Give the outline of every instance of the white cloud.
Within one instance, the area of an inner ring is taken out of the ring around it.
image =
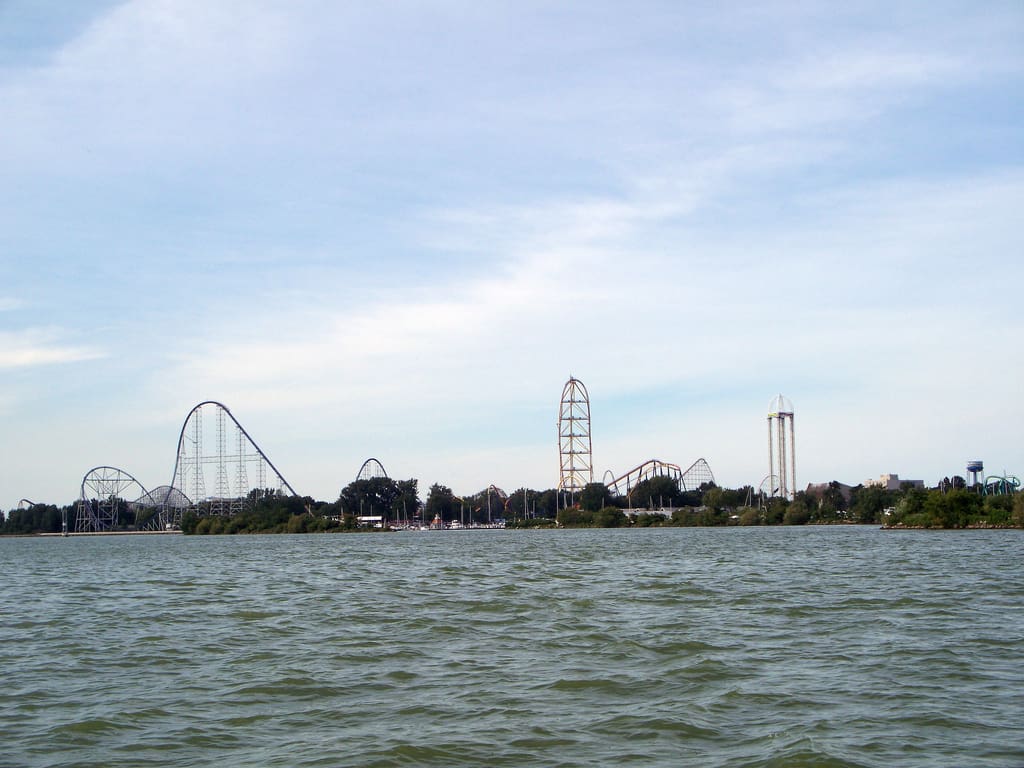
[[[759,228],[732,236],[687,228],[685,210],[674,254],[648,245],[666,223],[679,224],[680,211],[669,199],[599,200],[442,212],[430,241],[468,250],[485,247],[493,270],[380,302],[298,316],[290,310],[274,313],[269,323],[277,331],[247,341],[245,325],[195,347],[175,370],[159,372],[182,411],[180,381],[193,383],[195,401],[217,395],[240,413],[302,421],[303,429],[370,444],[377,435],[403,434],[398,453],[418,445],[425,453],[422,466],[438,480],[470,486],[516,428],[507,419],[536,420],[536,437],[510,449],[510,456],[536,454],[521,470],[544,479],[558,387],[571,372],[587,381],[602,428],[600,467],[625,468],[653,455],[682,463],[705,454],[721,476],[739,484],[761,471],[761,412],[777,389],[808,405],[834,394],[840,415],[821,411],[803,423],[809,448],[823,457],[803,464],[817,478],[843,449],[828,442],[823,423],[837,433],[860,434],[855,408],[842,402],[854,390],[880,414],[924,414],[972,389],[973,372],[950,367],[943,355],[999,350],[998,336],[987,335],[975,305],[951,300],[931,269],[957,262],[959,252],[975,240],[1012,225],[1014,204],[1024,189],[1024,179],[1011,173],[950,182],[920,181],[867,186],[818,200],[806,230]],[[620,396],[653,388],[679,391],[678,399],[626,424],[608,408]],[[735,392],[727,401],[699,404],[723,386]],[[988,254],[979,275],[1005,264],[1002,254]],[[474,441],[467,447],[445,445],[453,431]],[[514,483],[517,469],[505,463],[499,483]],[[997,299],[988,308],[999,312],[1009,304]],[[416,465],[416,455],[406,455],[402,464]],[[744,397],[751,415],[741,419]]]
[[[39,366],[78,362],[100,358],[106,356],[103,351],[95,347],[71,345],[62,342],[63,332],[53,329],[29,329],[20,331],[0,331],[0,369],[29,368]]]
[[[6,290],[18,297],[52,285],[54,318],[22,320],[68,330],[3,331],[0,368],[21,370],[104,355],[78,338],[137,341],[66,401],[93,396],[81,416],[142,440],[133,423],[174,433],[190,406],[211,397],[226,403],[301,490],[336,493],[334,472],[380,451],[389,470],[458,486],[550,484],[556,395],[570,372],[584,378],[594,398],[598,464],[622,470],[652,456],[683,463],[705,453],[726,483],[760,480],[763,409],[779,389],[796,400],[809,469],[862,460],[869,447],[859,408],[885,415],[885,448],[899,444],[902,413],[916,421],[901,458],[941,443],[927,415],[980,390],[971,366],[950,367],[944,355],[962,351],[997,364],[999,381],[1019,381],[1019,364],[1002,352],[1022,323],[1012,293],[1021,276],[1018,212],[1024,178],[1012,152],[973,158],[994,89],[1008,115],[1021,59],[1011,51],[1021,14],[1001,24],[898,9],[896,21],[859,8],[822,21],[797,5],[719,14],[678,7],[560,12],[452,5],[367,10],[326,3],[218,5],[157,0],[120,4],[39,68],[8,69],[0,81],[0,163],[16,182],[4,190],[3,249],[20,255]],[[1003,384],[984,389],[987,419],[998,404],[1015,401]],[[124,451],[115,435],[81,450]],[[922,143],[935,140],[933,156],[903,161]],[[953,108],[929,126],[927,108],[940,102]],[[0,299],[0,312],[25,308],[13,299]],[[885,465],[857,475],[905,468]]]
[[[859,45],[841,52],[827,51],[805,61],[793,72],[775,76],[776,84],[781,89],[816,93],[840,90],[855,93],[902,90],[927,84],[947,85],[954,76],[976,77],[971,65],[952,53],[939,53],[892,48],[870,49]]]
[[[46,67],[26,70],[0,87],[4,105],[1,111],[11,116],[5,130],[8,146],[19,150],[13,157],[29,168],[58,170],[73,157],[75,172],[102,173],[118,168],[137,172],[148,167],[163,166],[172,151],[178,163],[209,161],[235,142],[259,143],[251,131],[239,133],[240,121],[262,107],[254,86],[272,78],[291,56],[291,17],[259,3],[247,5],[244,12],[229,5],[156,0],[124,3],[98,18],[81,35],[56,52]]]

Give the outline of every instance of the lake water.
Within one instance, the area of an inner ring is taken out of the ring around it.
[[[0,539],[0,670],[0,766],[735,766],[1022,766],[1024,758],[1024,531],[889,532],[863,527],[412,532],[388,534],[221,537],[146,536]]]

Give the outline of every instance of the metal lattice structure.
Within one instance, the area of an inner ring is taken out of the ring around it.
[[[356,481],[363,480],[367,480],[381,478],[387,479],[389,477],[381,462],[377,459],[372,457],[365,460],[356,476]]]
[[[696,491],[708,484],[714,484],[715,480],[711,468],[704,458],[699,458],[684,471],[679,465],[652,459],[645,462],[619,477],[609,477],[610,471],[606,472],[604,482],[609,491],[618,496],[629,497],[636,486],[645,481],[657,477],[667,477],[675,481],[681,492]]]
[[[983,495],[1012,495],[1020,491],[1021,483],[1019,478],[1013,475],[1005,475],[999,476],[993,475],[985,478],[984,484],[982,488]]]
[[[193,408],[185,419],[179,437],[175,467],[170,486],[189,498],[193,507],[201,506],[212,515],[232,515],[243,511],[250,501],[250,492],[254,490],[297,494],[225,405],[215,401],[204,401]],[[207,481],[211,476],[213,481],[212,493],[208,492]]]
[[[151,509],[155,512],[144,521],[143,527],[149,530],[164,530],[180,526],[182,515],[192,504],[191,500],[178,489],[164,484],[152,490],[132,502],[132,506],[138,510]]]
[[[504,515],[507,511],[509,503],[509,495],[502,489],[492,484],[487,488],[488,512],[488,522],[491,522],[492,513],[490,505],[490,500],[492,495],[500,500],[502,513]]]
[[[771,402],[768,415],[769,449],[769,477],[778,477],[778,486],[773,489],[772,495],[777,495],[787,499],[793,498],[796,489],[795,466],[794,410],[791,402],[780,394]]]
[[[108,466],[99,466],[87,472],[82,481],[79,500],[76,510],[75,533],[98,533],[112,530],[118,525],[122,509],[127,510],[130,504],[128,500],[143,497],[148,493],[138,480],[123,470]]]
[[[560,463],[559,490],[573,494],[578,493],[587,484],[593,482],[593,471],[590,408],[589,396],[583,383],[571,376],[564,386],[560,403],[558,425]]]

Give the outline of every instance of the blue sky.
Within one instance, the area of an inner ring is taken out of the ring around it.
[[[0,508],[12,508],[21,497],[66,504],[94,465],[119,465],[150,488],[170,481],[178,430],[192,406],[205,399],[224,401],[299,492],[331,501],[371,455],[393,475],[470,493],[487,486],[548,488],[557,484],[557,400],[570,373],[584,381],[591,396],[595,469],[622,472],[651,457],[684,464],[705,456],[722,485],[758,484],[767,472],[766,409],[780,391],[795,403],[798,484],[836,479],[853,484],[888,471],[933,483],[980,457],[990,472],[1024,472],[1020,296],[1024,247],[1024,7],[1018,2],[808,4],[395,2],[378,4],[166,1],[73,3],[0,1],[0,415]]]

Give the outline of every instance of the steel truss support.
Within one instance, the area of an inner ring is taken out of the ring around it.
[[[559,411],[558,425],[560,464],[559,491],[567,493],[571,504],[574,495],[582,490],[584,486],[593,481],[592,445],[589,395],[583,383],[571,376],[563,388]]]
[[[668,477],[674,481],[681,492],[694,491],[709,483],[713,484],[715,480],[711,468],[704,458],[695,460],[685,471],[678,465],[654,459],[649,460],[618,477],[610,477],[610,471],[605,473],[605,484],[612,494],[629,497],[636,486],[655,477]]]
[[[388,474],[382,464],[378,459],[372,457],[365,460],[356,476],[356,480],[366,480],[380,478],[389,478]]]
[[[75,533],[95,533],[113,530],[118,524],[121,510],[131,507],[135,499],[147,497],[148,492],[132,475],[118,468],[107,466],[102,466],[91,469],[83,478],[76,512]]]
[[[215,401],[205,401],[195,406],[187,416],[180,433],[171,487],[190,497],[192,506],[202,508],[212,514],[233,515],[243,511],[251,503],[251,492],[273,491],[279,493],[297,494],[225,405]],[[215,474],[215,489],[212,497],[206,494],[204,474],[211,471]],[[212,433],[208,433],[204,423],[203,413],[213,410],[215,418]],[[255,469],[257,484],[254,488],[250,483],[251,469]],[[209,445],[213,445],[213,452],[208,452]],[[268,487],[268,476],[273,485]]]

